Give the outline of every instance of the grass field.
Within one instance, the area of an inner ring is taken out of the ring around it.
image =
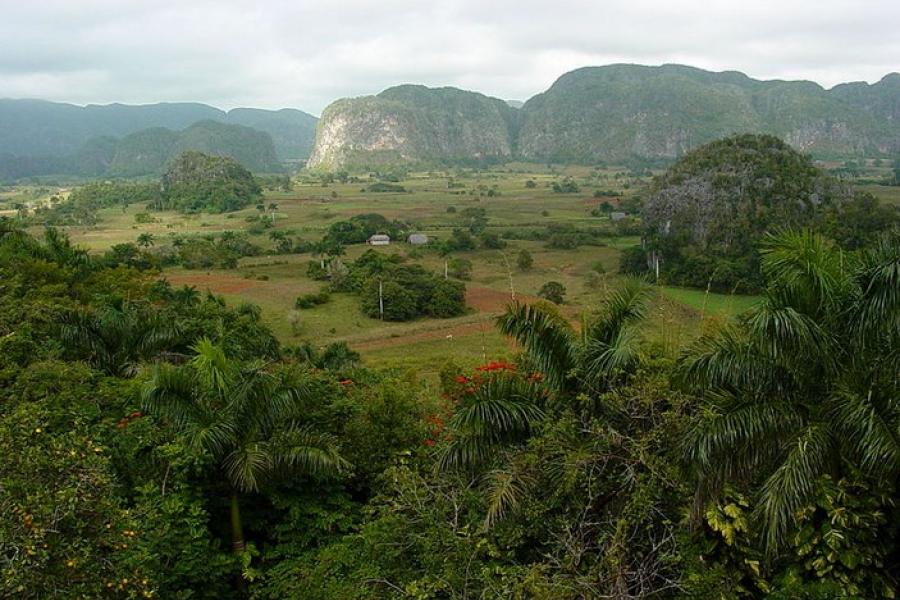
[[[604,245],[565,250],[548,248],[543,241],[510,240],[505,249],[453,253],[453,257],[469,259],[473,266],[471,280],[466,281],[468,313],[453,319],[422,319],[405,323],[387,323],[362,315],[357,296],[334,293],[330,302],[317,308],[295,311],[296,296],[318,290],[322,284],[305,276],[310,254],[266,255],[242,258],[237,269],[203,271],[169,267],[162,275],[174,285],[188,285],[222,295],[231,303],[251,302],[260,306],[265,321],[285,345],[310,340],[319,345],[344,340],[361,353],[368,364],[416,369],[423,373],[434,373],[450,359],[464,366],[512,354],[516,349],[494,329],[494,319],[514,297],[533,302],[540,287],[549,280],[561,282],[567,290],[564,312],[576,323],[601,305],[605,294],[616,284],[620,250],[639,243],[638,237],[604,237]],[[274,227],[298,239],[318,240],[330,224],[367,212],[410,223],[412,228],[438,240],[449,236],[453,228],[468,225],[462,211],[471,207],[485,209],[488,230],[501,234],[511,228],[543,228],[552,223],[567,223],[583,228],[610,227],[608,219],[590,214],[602,201],[615,205],[644,187],[646,180],[628,174],[624,169],[577,167],[550,169],[545,166],[514,164],[489,172],[415,173],[398,182],[408,191],[401,193],[372,193],[363,191],[368,181],[324,184],[299,178],[291,192],[267,192],[265,204],[276,203]],[[135,215],[147,211],[142,205],[104,209],[96,226],[66,228],[75,242],[99,253],[118,243],[134,242],[140,233],[152,233],[158,246],[177,236],[211,234],[245,229],[258,214],[256,207],[221,215],[185,215],[172,212],[152,213],[155,223],[138,223]],[[673,350],[698,334],[703,320],[728,319],[752,306],[755,298],[714,294],[689,289],[660,288],[651,308],[647,336]],[[442,273],[445,259],[432,250],[421,251],[399,241],[376,251],[403,255],[433,271]],[[0,208],[29,197],[35,202],[61,190],[48,188],[8,189],[0,198]],[[577,193],[553,193],[552,182],[570,176],[582,189]],[[527,249],[535,259],[532,269],[520,272],[514,264],[519,250]],[[251,242],[272,251],[268,231],[251,237]],[[352,260],[368,249],[365,245],[348,246],[345,260]],[[594,197],[595,189],[616,194]],[[603,274],[589,281],[592,270]]]

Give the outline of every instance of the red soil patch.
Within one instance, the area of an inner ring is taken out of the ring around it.
[[[225,275],[208,273],[204,274],[176,275],[167,276],[168,281],[175,287],[179,287],[183,285],[192,286],[204,291],[209,291],[218,294],[236,294],[244,292],[257,286],[257,281]]]
[[[467,286],[466,293],[466,300],[467,306],[474,309],[479,312],[487,312],[491,313],[503,311],[507,304],[512,303],[511,294],[507,291],[500,291],[489,288]],[[527,300],[524,297],[520,298],[516,297],[521,300]]]

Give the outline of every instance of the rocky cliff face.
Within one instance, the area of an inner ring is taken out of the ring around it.
[[[430,162],[447,163],[513,157],[536,161],[585,163],[675,159],[697,146],[736,133],[746,132],[775,134],[799,150],[823,157],[890,156],[900,152],[900,75],[893,74],[872,85],[864,83],[843,84],[829,91],[812,82],[758,81],[737,72],[715,73],[678,65],[662,66],[614,65],[579,69],[563,75],[547,91],[532,98],[518,110],[501,101],[452,88],[430,89],[419,86],[399,86],[375,96],[337,101],[323,113],[309,166],[322,168],[402,162]]]
[[[516,110],[501,100],[452,88],[433,89],[422,86],[405,85],[391,88],[375,96],[339,100],[326,108],[318,125],[315,145],[308,166],[329,169],[356,166],[374,166],[397,163],[448,163],[503,159],[513,156],[516,124]]]

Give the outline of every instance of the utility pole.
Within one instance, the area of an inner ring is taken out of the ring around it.
[[[383,322],[384,318],[384,314],[383,291],[383,280],[379,277],[379,308],[380,318]]]
[[[511,298],[512,301],[515,301],[516,297],[515,291],[513,283],[513,279],[511,267],[505,252],[501,250],[501,254],[504,260],[507,272],[509,283]]]
[[[445,280],[448,279],[448,261],[445,257],[444,268],[444,276]]]

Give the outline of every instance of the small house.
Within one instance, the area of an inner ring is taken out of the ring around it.
[[[628,215],[624,212],[611,212],[610,217],[612,221],[619,221],[625,219]]]
[[[407,240],[409,244],[414,245],[424,245],[428,243],[429,239],[427,235],[419,233],[414,233],[409,235]]]
[[[385,234],[374,234],[368,238],[367,243],[368,245],[377,246],[384,246],[390,244],[390,237]]]

